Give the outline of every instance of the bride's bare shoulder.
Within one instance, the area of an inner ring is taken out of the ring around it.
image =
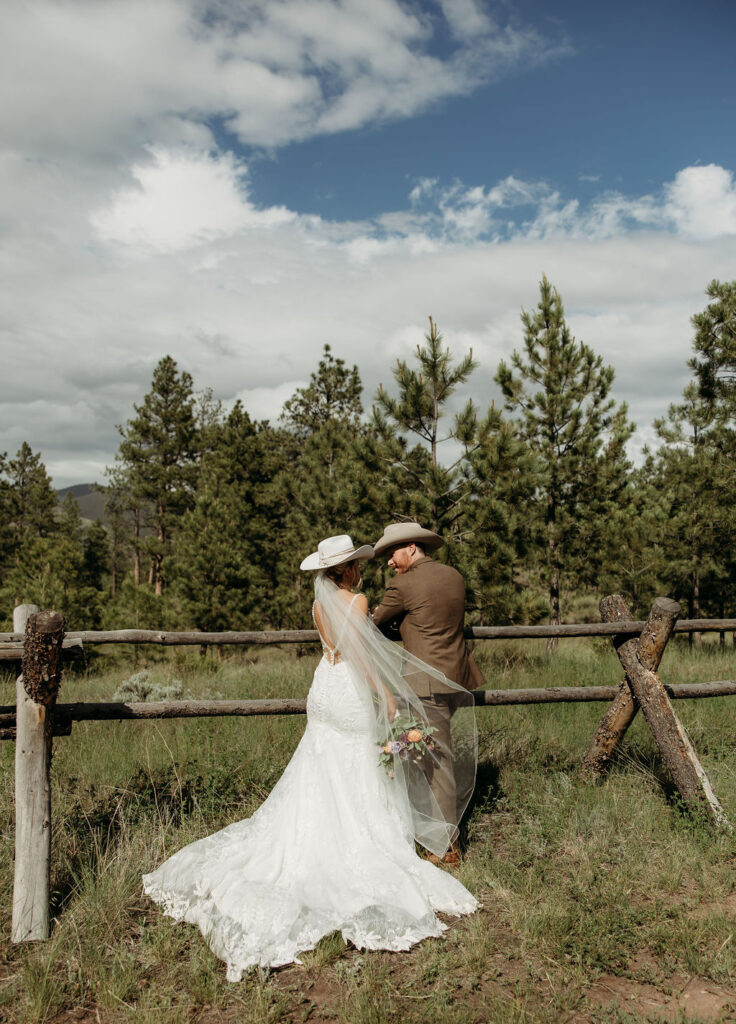
[[[360,592],[355,598],[353,606],[356,610],[365,615],[368,615],[369,606],[367,597]]]
[[[360,593],[356,595],[346,590],[341,590],[339,593],[340,599],[357,611],[367,615],[369,606],[367,598],[364,594]]]

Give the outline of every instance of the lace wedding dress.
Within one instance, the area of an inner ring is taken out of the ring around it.
[[[180,850],[143,880],[144,891],[176,919],[198,925],[213,950],[226,964],[228,981],[237,981],[252,965],[277,966],[298,961],[298,953],[314,948],[321,938],[334,930],[361,949],[404,950],[428,936],[439,936],[446,928],[434,911],[455,915],[472,913],[479,904],[455,877],[416,855],[411,825],[394,795],[392,781],[378,763],[375,715],[370,691],[336,649],[324,645],[324,656],[317,667],[307,701],[307,727],[290,763],[263,805],[251,816]]]

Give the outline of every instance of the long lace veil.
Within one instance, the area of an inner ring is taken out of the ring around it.
[[[416,841],[438,856],[442,856],[457,836],[458,824],[473,792],[477,762],[477,737],[473,695],[381,633],[371,620],[342,597],[339,589],[322,571],[315,576],[315,596],[321,621],[342,660],[348,664],[357,680],[369,689],[375,714],[376,730],[376,764],[383,752],[387,753],[389,785]],[[432,714],[412,689],[413,680],[423,692],[438,694],[436,702],[447,704],[452,713],[449,726]],[[406,741],[410,725],[429,737],[432,750],[423,749],[421,759],[416,759]],[[440,793],[441,806],[434,792]]]

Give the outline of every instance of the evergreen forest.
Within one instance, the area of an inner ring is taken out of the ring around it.
[[[390,382],[364,404],[361,376],[326,346],[307,386],[294,392],[275,422],[254,420],[239,402],[227,412],[208,390],[198,390],[190,374],[167,355],[156,365],[149,389],[119,429],[119,448],[104,483],[105,519],[86,523],[71,493],[60,504],[40,455],[24,442],[14,457],[0,452],[0,597],[5,629],[11,629],[12,606],[25,601],[64,612],[68,629],[127,628],[202,629],[304,628],[310,624],[311,582],[297,567],[322,537],[347,531],[357,543],[375,541],[389,521],[413,519],[447,539],[438,556],[460,569],[467,583],[469,621],[484,624],[557,622],[581,613],[580,595],[593,595],[589,615],[603,594],[619,592],[644,616],[653,597],[665,594],[680,601],[688,617],[736,616],[736,283],[710,282],[704,309],[693,316],[691,378],[681,397],[654,426],[659,444],[635,467],[626,452],[633,429],[626,406],[611,398],[615,370],[570,331],[557,289],[544,277],[535,307],[523,312],[521,345],[496,370],[503,407],[478,408],[462,391],[478,366],[471,353],[453,353],[433,319],[412,360],[396,362]],[[365,587],[372,600],[382,589],[385,566],[373,561],[365,565]]]

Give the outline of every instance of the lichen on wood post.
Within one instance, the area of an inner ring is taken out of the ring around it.
[[[51,825],[50,769],[52,749],[52,713],[61,681],[61,650],[64,628],[63,616],[53,611],[38,612],[36,606],[24,605],[14,611],[14,631],[25,633],[23,672],[17,679],[15,785],[15,864],[11,939],[15,942],[48,939],[50,927],[49,914]]]

